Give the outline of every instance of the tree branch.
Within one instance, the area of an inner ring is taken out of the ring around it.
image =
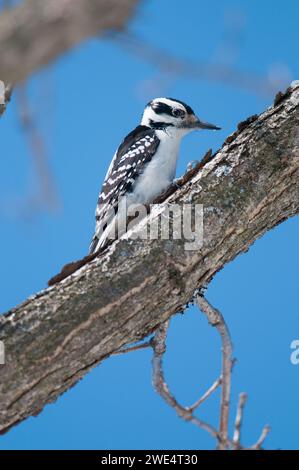
[[[228,329],[224,319],[220,311],[212,306],[203,296],[199,295],[198,294],[197,299],[198,306],[207,318],[210,324],[216,328],[221,338],[222,350],[222,363],[221,386],[221,398],[220,417],[219,434],[220,438],[219,445],[219,449],[227,449],[229,418],[231,383],[231,374],[233,365],[232,352],[232,345]]]
[[[6,364],[0,366],[0,428],[2,432],[29,416],[37,414],[45,404],[54,401],[62,393],[71,387],[93,367],[116,351],[147,336],[172,315],[182,310],[196,289],[208,283],[217,272],[240,253],[248,250],[251,244],[268,230],[299,212],[299,85],[294,84],[285,94],[277,97],[275,105],[259,116],[240,125],[238,131],[227,139],[222,148],[203,166],[198,166],[180,188],[168,196],[167,203],[202,203],[204,208],[204,238],[202,248],[192,251],[185,251],[185,240],[130,240],[125,237],[115,242],[100,256],[60,283],[33,296],[0,318],[0,340],[4,341]],[[155,210],[135,230],[157,217]]]
[[[241,448],[241,430],[243,417],[243,413],[245,405],[247,400],[247,396],[246,393],[242,393],[239,395],[239,399],[238,403],[236,416],[235,421],[235,425],[233,439],[234,448],[237,450]]]
[[[109,35],[110,39],[124,48],[147,62],[152,64],[169,77],[186,77],[197,80],[206,80],[210,82],[222,83],[246,90],[261,95],[271,95],[274,91],[275,86],[267,76],[258,75],[250,71],[243,71],[236,68],[229,64],[206,62],[194,62],[184,58],[180,58],[160,48],[141,39],[137,36],[126,31]]]
[[[216,439],[218,450],[260,450],[270,430],[269,426],[265,426],[257,442],[248,448],[241,445],[241,430],[243,413],[247,395],[243,393],[240,394],[237,409],[233,439],[229,438],[229,416],[231,377],[233,362],[231,358],[232,354],[232,345],[226,324],[224,318],[219,310],[215,309],[202,295],[197,295],[197,302],[202,312],[206,317],[209,323],[216,328],[221,338],[222,352],[222,370],[221,377],[215,381],[211,387],[191,406],[182,406],[170,391],[164,375],[163,364],[163,358],[166,351],[166,343],[167,333],[169,326],[169,321],[166,321],[157,328],[155,335],[149,343],[153,350],[153,384],[156,391],[166,402],[171,407],[175,410],[179,417],[194,424],[198,427],[208,432],[212,437]],[[221,386],[220,421],[219,431],[213,426],[197,417],[194,413],[200,405],[210,397],[219,386]]]
[[[211,425],[195,416],[193,413],[196,408],[204,401],[203,397],[197,402],[196,407],[185,407],[181,405],[171,393],[165,380],[163,368],[163,357],[166,350],[166,340],[169,323],[167,320],[166,322],[159,326],[155,335],[152,341],[153,353],[153,358],[152,362],[153,366],[153,385],[157,392],[169,405],[175,409],[179,417],[194,424],[198,427],[205,430],[218,441],[220,440],[220,436],[215,428]],[[211,395],[211,389],[204,395]],[[213,386],[213,391],[216,389]]]
[[[0,79],[6,82],[16,83],[21,82],[34,72],[51,62],[69,49],[85,39],[99,34],[105,31],[122,29],[130,19],[138,2],[137,0],[49,0],[45,1],[35,0],[24,0],[20,5],[3,11],[0,17]]]
[[[5,112],[7,105],[11,98],[12,88],[12,87],[10,84],[5,86],[4,81],[3,83],[0,79],[0,117]]]

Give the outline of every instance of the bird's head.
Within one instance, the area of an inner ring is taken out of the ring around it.
[[[195,114],[191,107],[181,101],[170,98],[156,98],[148,103],[143,114],[141,124],[152,128],[176,132],[183,135],[193,130],[200,129],[204,129],[219,130],[219,127],[209,123],[201,121]]]

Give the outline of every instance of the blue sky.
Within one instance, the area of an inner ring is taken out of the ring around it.
[[[29,198],[38,193],[38,184],[32,155],[18,117],[19,102],[15,95],[0,123],[1,154],[0,173],[1,262],[0,267],[1,292],[0,310],[4,311],[22,301],[29,295],[45,287],[47,279],[57,272],[63,264],[86,254],[94,226],[94,210],[99,189],[114,151],[120,141],[138,122],[145,103],[156,95],[174,96],[189,103],[201,118],[222,126],[220,133],[194,133],[183,141],[177,175],[184,173],[188,161],[200,158],[210,146],[215,151],[241,120],[266,108],[274,100],[272,95],[259,95],[244,88],[215,81],[194,79],[186,76],[166,76],[153,64],[141,59],[113,42],[95,39],[84,43],[32,78],[28,83],[28,94],[35,118],[44,141],[57,191],[57,202],[54,209],[42,204],[37,211]],[[298,253],[299,219],[295,218],[269,232],[245,254],[240,256],[218,273],[208,288],[207,298],[222,311],[231,330],[237,361],[233,376],[232,412],[239,392],[246,391],[249,396],[243,424],[243,442],[248,445],[256,440],[264,424],[271,424],[272,431],[266,442],[265,448],[299,448],[297,407],[299,367],[290,363],[290,342],[299,338],[298,303]],[[214,442],[205,432],[181,421],[153,390],[151,383],[150,351],[146,350],[108,359],[52,405],[48,405],[38,417],[28,419],[0,438],[0,449],[128,449],[132,448],[205,449],[214,448]],[[237,69],[273,79],[278,73],[285,79],[298,79],[297,29],[299,5],[295,0],[290,1],[287,8],[269,0],[233,2],[227,1],[210,3],[197,0],[182,2],[152,0],[142,4],[128,29],[150,43],[180,58],[212,64],[228,61]],[[175,396],[185,404],[194,401],[219,375],[220,349],[218,337],[195,308],[190,308],[185,314],[174,317],[171,324],[165,367],[167,379]],[[199,416],[215,424],[219,413],[218,398],[216,393],[200,410]]]

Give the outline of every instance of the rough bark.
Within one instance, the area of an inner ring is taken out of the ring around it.
[[[18,83],[25,79],[37,70],[62,54],[81,41],[89,37],[95,36],[108,30],[118,30],[124,27],[130,19],[138,0],[49,0],[45,1],[37,0],[26,0],[18,6],[4,11],[0,17],[0,79],[6,82]]]
[[[0,340],[5,342],[6,364],[0,367],[0,429],[3,433],[10,427],[29,416],[37,414],[45,404],[55,400],[58,396],[72,386],[92,368],[121,347],[144,337],[172,315],[182,310],[197,288],[210,281],[216,272],[240,253],[246,251],[255,240],[276,225],[299,212],[299,85],[294,84],[285,95],[276,97],[275,105],[262,114],[240,124],[237,132],[228,138],[221,149],[179,189],[166,200],[179,203],[190,202],[204,204],[204,243],[199,251],[185,251],[184,241],[176,240],[129,241],[124,239],[116,241],[100,256],[60,283],[37,294],[0,318]]]

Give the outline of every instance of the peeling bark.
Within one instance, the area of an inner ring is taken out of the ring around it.
[[[210,281],[217,272],[271,228],[299,212],[299,84],[295,85],[276,101],[276,105],[257,117],[242,124],[217,153],[193,174],[181,187],[168,197],[167,202],[186,203],[202,203],[204,207],[204,244],[198,251],[184,251],[184,240],[172,240],[132,241],[124,239],[116,241],[100,256],[63,281],[35,295],[0,318],[0,339],[5,343],[6,365],[0,365],[0,430],[4,432],[26,417],[39,413],[45,404],[53,401],[62,393],[71,387],[93,367],[123,346],[143,338],[169,317],[184,308],[184,304],[192,298],[195,289]]]
[[[0,79],[15,84],[23,81],[34,72],[46,65],[80,42],[89,37],[96,36],[106,31],[122,29],[128,22],[133,13],[138,0],[49,0],[45,1],[35,0],[25,0],[18,6],[5,10],[0,17]]]

